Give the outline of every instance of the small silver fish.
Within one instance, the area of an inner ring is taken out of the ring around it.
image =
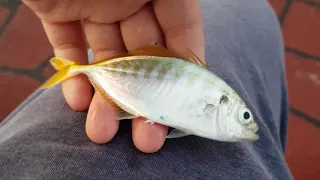
[[[118,114],[118,120],[140,117],[146,118],[146,123],[157,123],[171,127],[175,129],[168,134],[167,138],[177,138],[190,135],[193,135],[214,140],[231,142],[242,141],[254,141],[259,139],[257,123],[253,120],[253,115],[244,102],[235,91],[220,78],[208,70],[205,64],[189,49],[184,57],[159,46],[154,46],[145,48],[123,55],[110,58],[88,65],[81,65],[69,60],[56,57],[52,58],[50,61],[54,68],[59,72],[43,85],[43,88],[48,88],[69,78],[81,73],[86,74],[94,87],[106,100],[116,107]]]

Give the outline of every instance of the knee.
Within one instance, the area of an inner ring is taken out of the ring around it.
[[[260,23],[263,27],[267,27],[268,22],[272,24],[272,25],[279,24],[276,15],[274,11],[270,5],[266,0],[222,0],[224,1],[218,0],[203,0],[201,5],[203,12],[204,20],[210,24],[222,24],[231,23],[249,25],[255,23]]]
[[[277,51],[275,54],[282,56],[281,51],[283,51],[283,47],[281,27],[275,12],[266,0],[210,0],[203,0],[201,5],[202,9],[206,44],[209,52],[216,52],[217,54],[230,53],[246,53],[243,51],[257,51],[263,53],[273,52]],[[280,59],[284,59],[281,56]]]
[[[228,36],[239,35],[244,36],[249,33],[251,37],[255,36],[259,36],[264,34],[269,36],[281,36],[281,29],[280,24],[274,11],[266,0],[222,0],[203,0],[201,6],[202,6],[203,16],[205,31],[212,33],[221,33],[228,34]]]

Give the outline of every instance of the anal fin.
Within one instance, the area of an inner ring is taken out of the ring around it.
[[[129,113],[118,106],[105,92],[101,87],[92,81],[91,82],[93,86],[96,90],[116,111],[118,116],[117,119],[117,120],[132,119],[137,117],[139,116],[134,115],[130,113]]]
[[[148,119],[144,122],[145,124],[150,123],[152,125],[156,122],[149,119]]]
[[[173,129],[167,136],[166,138],[170,139],[171,138],[178,138],[188,136],[192,134],[190,133],[184,132],[177,129]]]

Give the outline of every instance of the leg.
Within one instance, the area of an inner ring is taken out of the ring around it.
[[[0,179],[16,179],[28,177],[32,179],[163,179],[275,179],[292,179],[291,175],[284,160],[285,145],[287,122],[287,103],[284,67],[284,59],[283,46],[280,28],[274,14],[266,1],[258,0],[202,0],[206,39],[206,59],[210,70],[223,78],[241,95],[250,106],[260,127],[260,140],[253,143],[224,143],[190,136],[179,139],[169,139],[160,152],[150,155],[143,154],[135,149],[131,139],[130,121],[121,122],[120,130],[116,136],[110,143],[103,145],[96,145],[87,138],[84,128],[86,113],[72,111],[66,104],[59,87],[44,91],[38,91],[0,125]]]

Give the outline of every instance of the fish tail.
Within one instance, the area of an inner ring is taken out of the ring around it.
[[[69,66],[76,64],[78,63],[75,62],[67,59],[63,59],[58,57],[54,57],[50,59],[50,62],[53,67],[57,70],[60,71],[64,69]]]
[[[53,57],[50,61],[51,65],[59,72],[56,74],[43,85],[42,86],[43,89],[52,87],[53,86],[78,74],[79,74],[79,71],[75,70],[78,68],[74,65],[78,65],[76,62],[65,59],[64,59],[57,57]]]

